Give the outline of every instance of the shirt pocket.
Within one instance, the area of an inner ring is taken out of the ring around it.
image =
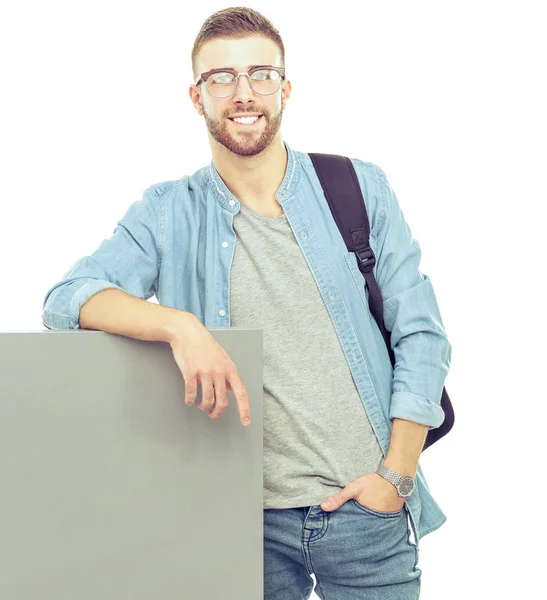
[[[365,313],[368,315],[369,321],[372,317],[369,305],[369,292],[368,287],[364,284],[366,283],[365,278],[359,269],[357,262],[357,255],[352,252],[347,252],[345,255],[345,259],[357,292],[361,300]]]

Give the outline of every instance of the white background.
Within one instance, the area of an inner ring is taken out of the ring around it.
[[[422,455],[421,462],[433,495],[449,518],[444,526],[421,540],[422,600],[494,597],[535,597],[544,575],[545,519],[543,514],[545,457],[545,289],[546,117],[545,68],[547,52],[542,2],[338,2],[325,11],[316,3],[255,2],[249,5],[263,13],[279,29],[286,47],[286,70],[293,89],[283,120],[283,136],[295,151],[339,153],[377,163],[384,169],[422,251],[422,272],[430,275],[453,348],[452,368],[445,384],[455,406],[456,424],[452,433]],[[192,79],[190,51],[201,24],[212,12],[233,4],[203,0],[187,5],[179,0],[84,2],[15,2],[0,12],[1,91],[0,255],[3,292],[0,302],[0,331],[42,331],[42,303],[46,293],[80,257],[92,253],[113,231],[117,221],[150,184],[193,173],[211,160],[205,124],[192,107],[188,92]]]

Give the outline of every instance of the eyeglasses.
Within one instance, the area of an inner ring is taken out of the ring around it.
[[[215,69],[201,74],[200,78],[195,85],[197,86],[204,81],[206,89],[211,96],[218,98],[225,98],[234,94],[237,89],[239,77],[245,74],[249,79],[250,86],[255,92],[261,95],[270,95],[275,93],[279,90],[281,83],[285,78],[285,69],[279,67],[257,66],[246,72],[239,73],[235,70],[226,68],[222,69]]]

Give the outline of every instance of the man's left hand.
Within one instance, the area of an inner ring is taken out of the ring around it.
[[[328,498],[321,504],[321,508],[326,511],[333,511],[337,509],[349,500],[354,499],[360,504],[368,508],[382,512],[390,512],[400,510],[404,505],[406,498],[399,496],[396,487],[377,473],[371,473],[357,479],[346,486],[343,490]]]

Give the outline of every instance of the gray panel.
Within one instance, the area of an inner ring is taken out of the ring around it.
[[[263,533],[262,330],[230,328],[210,331],[233,360],[249,394],[252,421],[250,427],[241,426],[233,392],[228,391],[229,407],[222,419],[212,420],[196,407],[201,397],[201,385],[195,406],[186,406],[184,381],[167,343],[142,341],[98,331],[83,330],[0,333],[0,599],[5,600],[170,600],[191,599],[256,600],[263,597]]]

